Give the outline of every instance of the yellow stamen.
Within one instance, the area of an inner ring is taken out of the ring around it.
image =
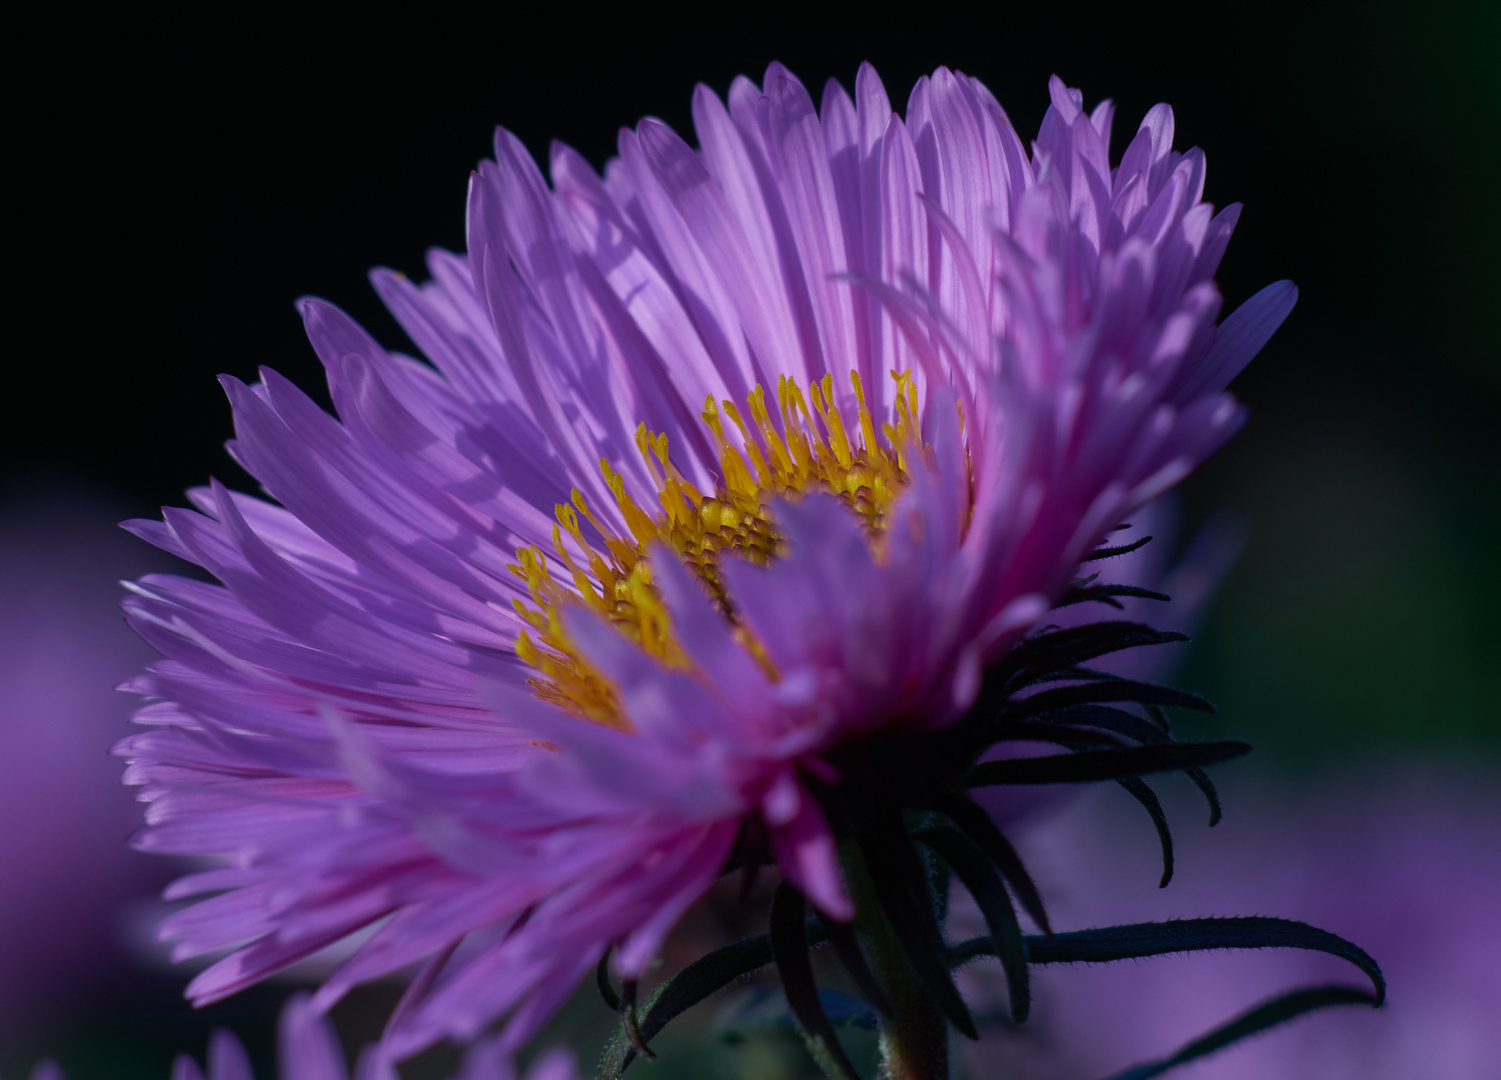
[[[741,408],[729,400],[706,399],[701,417],[719,454],[720,487],[710,496],[702,493],[671,463],[667,436],[638,425],[634,440],[656,492],[660,513],[652,517],[626,491],[624,478],[602,458],[599,469],[630,535],[619,536],[592,512],[580,490],[571,491],[572,505],[557,505],[552,539],[558,565],[567,570],[572,589],[553,581],[547,554],[537,547],[519,548],[512,572],[525,582],[535,607],[518,600],[514,607],[535,633],[519,634],[516,654],[539,673],[530,681],[536,695],[603,724],[631,731],[613,686],[586,662],[564,629],[561,611],[569,603],[583,603],[667,667],[693,670],[654,583],[648,549],[657,542],[672,549],[697,576],[705,592],[730,622],[735,639],[772,681],[780,677],[763,644],[741,623],[721,579],[720,562],[728,554],[762,566],[780,556],[783,547],[768,505],[777,497],[795,500],[812,491],[830,491],[857,514],[878,558],[882,552],[886,511],[907,482],[907,453],[921,449],[917,387],[911,373],[893,371],[895,423],[883,424],[881,442],[858,374],[849,376],[858,410],[859,445],[852,445],[830,374],[808,387],[807,399],[795,381],[781,375],[776,387],[780,432],[769,412],[764,387],[754,387]],[[602,538],[606,551],[598,552],[584,534],[580,513]],[[738,447],[723,427],[727,415],[740,437]]]

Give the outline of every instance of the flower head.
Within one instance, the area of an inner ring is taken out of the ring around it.
[[[168,657],[130,687],[154,699],[136,717],[153,728],[121,745],[149,807],[143,849],[232,859],[173,886],[175,898],[222,890],[163,925],[181,957],[236,947],[189,987],[195,1001],[213,1001],[362,928],[379,926],[316,999],[325,1006],[353,984],[426,961],[390,1041],[399,1054],[509,1015],[509,1045],[531,1034],[609,947],[627,979],[640,975],[671,927],[728,864],[768,859],[831,920],[852,916],[836,848],[848,811],[922,770],[889,748],[953,729],[979,695],[985,675],[1057,601],[1110,597],[1078,576],[1080,564],[1131,513],[1180,479],[1237,429],[1242,411],[1223,390],[1289,312],[1296,290],[1274,284],[1216,327],[1220,299],[1211,279],[1239,213],[1203,203],[1204,155],[1172,151],[1172,111],[1155,107],[1112,168],[1109,102],[1088,113],[1061,81],[1030,155],[985,87],[945,68],[920,81],[899,117],[871,67],[861,68],[853,98],[831,81],[819,109],[792,74],[773,64],[761,88],[739,78],[724,102],[701,86],[693,98],[697,151],[654,119],[624,132],[602,178],[567,147],[552,148],[549,186],[517,139],[503,129],[470,183],[467,256],[433,251],[426,285],[378,270],[375,287],[431,365],[386,351],[331,304],[303,301],[308,336],[327,370],[337,420],[271,370],[253,388],[225,378],[237,425],[233,453],[281,506],[213,486],[136,530],[224,583],[151,576],[126,603],[133,624]],[[962,774],[973,754],[933,766]]]

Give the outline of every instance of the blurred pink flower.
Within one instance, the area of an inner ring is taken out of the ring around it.
[[[0,836],[0,1035],[17,1030],[79,994],[124,957],[116,942],[116,921],[121,902],[154,888],[163,871],[125,846],[138,814],[107,751],[124,728],[132,703],[113,688],[152,654],[125,625],[117,605],[117,579],[143,571],[156,561],[116,528],[116,507],[81,497],[11,500],[0,512],[0,815],[7,824]]]
[[[282,1011],[277,1040],[279,1080],[349,1080],[350,1073],[334,1027],[325,1015],[311,1006],[308,994],[298,994],[289,999]],[[220,1028],[211,1035],[207,1060],[207,1080],[255,1080],[252,1066],[243,1044],[233,1033]],[[502,1053],[494,1039],[473,1045],[456,1080],[518,1080],[519,1075],[510,1056]],[[524,1080],[580,1080],[575,1060],[567,1051],[555,1049],[541,1056],[525,1073]],[[368,1047],[355,1066],[355,1080],[400,1080],[388,1061]],[[205,1080],[204,1070],[188,1054],[180,1054],[174,1063],[170,1080]],[[29,1080],[66,1080],[65,1074],[54,1060],[38,1062]]]
[[[323,1013],[312,1006],[308,994],[296,994],[284,1006],[277,1034],[279,1080],[349,1080],[350,1073],[334,1027]],[[225,1029],[216,1030],[210,1040],[207,1080],[255,1080],[248,1057],[238,1038]],[[495,1039],[475,1043],[466,1056],[465,1066],[454,1080],[520,1080],[511,1056],[501,1051]],[[566,1051],[555,1049],[541,1056],[525,1074],[523,1080],[580,1080],[575,1060]],[[360,1057],[354,1073],[355,1080],[400,1080],[390,1062],[371,1046]],[[203,1072],[192,1058],[182,1053],[175,1062],[171,1080],[205,1080]]]
[[[1094,812],[1086,801],[1020,839],[1059,929],[1188,915],[1276,913],[1303,919],[1366,945],[1387,974],[1392,992],[1385,1010],[1337,1009],[1233,1046],[1181,1071],[1196,1080],[1490,1080],[1501,1060],[1501,839],[1501,793],[1495,783],[1457,783],[1452,772],[1422,782],[1382,775],[1309,793],[1230,791],[1226,821],[1213,837],[1200,828],[1180,829],[1179,880],[1163,894],[1141,867],[1150,835],[1138,823]],[[1043,968],[1034,975],[1037,1004],[1028,1030],[991,1030],[970,1056],[977,1073],[1051,1080],[1096,1080],[1135,1063],[1161,1057],[1255,1003],[1294,986],[1342,978],[1337,959],[1302,951],[1270,950],[1255,954],[1177,956],[1117,965]],[[980,963],[967,969],[968,990],[998,1003],[1004,994],[999,970]],[[984,932],[979,920],[959,907],[949,927],[954,936]]]

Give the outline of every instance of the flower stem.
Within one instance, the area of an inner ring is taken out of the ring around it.
[[[878,899],[861,852],[851,844],[842,853],[847,882],[857,910],[854,926],[873,969],[893,1011],[879,1020],[880,1077],[884,1080],[948,1080],[948,1022],[916,977]]]

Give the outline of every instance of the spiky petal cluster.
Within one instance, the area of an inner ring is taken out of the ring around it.
[[[327,370],[337,420],[271,370],[253,388],[225,379],[237,423],[233,454],[281,506],[213,487],[137,531],[220,579],[145,578],[127,604],[132,623],[168,657],[130,687],[154,700],[137,715],[150,729],[120,747],[149,806],[143,849],[230,859],[175,885],[173,898],[219,892],[163,925],[181,957],[234,948],[189,987],[195,1001],[214,1001],[360,929],[375,929],[318,997],[324,1006],[354,984],[427,960],[389,1042],[398,1055],[509,1015],[508,1041],[528,1036],[611,944],[622,975],[640,974],[677,918],[718,875],[743,827],[756,832],[789,880],[832,917],[850,916],[828,823],[803,780],[838,781],[826,755],[854,740],[942,727],[964,714],[983,673],[1071,586],[1081,558],[1132,511],[1186,474],[1235,430],[1242,412],[1223,389],[1288,313],[1293,287],[1272,285],[1219,326],[1212,276],[1239,213],[1203,204],[1204,156],[1172,151],[1172,112],[1157,106],[1111,168],[1109,103],[1087,115],[1060,81],[1031,154],[985,87],[945,68],[920,81],[900,117],[868,65],[851,96],[831,81],[820,106],[776,64],[761,87],[739,78],[724,102],[700,86],[693,103],[698,150],[652,119],[626,131],[602,178],[565,146],[552,148],[550,187],[517,139],[503,129],[470,186],[468,255],[432,252],[426,286],[377,271],[375,287],[432,365],[388,352],[328,303],[302,303],[309,338]]]

